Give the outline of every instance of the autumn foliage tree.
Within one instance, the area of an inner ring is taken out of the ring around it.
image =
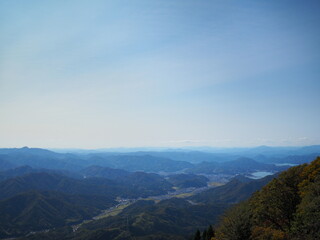
[[[217,230],[217,239],[224,240],[250,239],[253,240],[276,240],[299,239],[311,240],[312,239],[320,239],[320,157],[308,164],[293,167],[282,173],[263,188],[252,196],[249,200],[236,206],[227,212]]]

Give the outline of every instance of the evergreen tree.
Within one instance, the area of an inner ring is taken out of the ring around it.
[[[207,231],[207,233],[206,240],[209,240],[213,237],[215,237],[215,233],[212,226],[210,224]]]
[[[192,239],[197,240],[201,240],[201,234],[199,229],[198,229],[195,234],[194,238]]]
[[[206,228],[203,232],[202,236],[202,240],[207,240],[208,238],[207,236],[207,232]]]

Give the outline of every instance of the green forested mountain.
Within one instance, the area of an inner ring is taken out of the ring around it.
[[[37,172],[37,170],[32,168],[29,166],[19,166],[21,167],[13,168],[6,170],[0,171],[0,181],[8,179],[14,177],[23,175],[34,172]]]
[[[159,195],[164,194],[171,190],[173,185],[164,179],[164,178],[157,174],[151,173],[139,172],[135,172],[128,175],[128,176],[117,179],[117,183],[118,182],[135,190],[142,193],[144,192],[145,193],[140,196],[145,197],[155,195]]]
[[[13,178],[0,182],[0,199],[4,199],[26,191],[35,190],[45,191],[49,190],[52,191],[56,191],[73,194],[89,194],[104,195],[109,196],[112,191],[116,189],[115,183],[110,180],[106,179],[98,184],[90,182],[86,180],[81,180],[69,178],[61,175],[56,174],[52,174],[44,172],[37,173],[33,173]]]
[[[116,169],[108,167],[104,167],[96,165],[91,165],[93,166],[90,166],[81,170],[80,173],[85,177],[100,177],[107,178],[113,180],[128,176],[129,174],[130,176],[130,172],[120,169]]]
[[[75,179],[57,174],[43,172],[33,173],[13,178],[0,182],[0,199],[8,198],[20,193],[32,190],[55,191],[73,194],[99,195],[108,196],[111,200],[119,196],[122,197],[132,198],[145,197],[152,195],[164,194],[169,190],[171,190],[172,185],[163,178],[156,174],[140,173],[133,173],[123,180],[115,181],[104,178],[97,178]]]
[[[5,156],[3,155],[1,156],[0,154],[0,169],[2,170],[6,170],[12,168],[16,167],[15,166],[14,164],[9,161],[5,160]]]
[[[80,231],[76,239],[103,239],[101,238],[95,238],[96,230],[99,229],[107,234],[115,236],[111,239],[131,239],[133,236],[138,239],[186,239],[192,231],[194,226],[200,227],[207,226],[211,221],[215,221],[219,215],[223,212],[225,206],[221,205],[196,205],[190,204],[187,200],[174,198],[169,200],[164,200],[156,204],[151,201],[141,201],[125,209],[122,213],[115,217],[107,218],[100,221],[94,222],[84,226]]]
[[[98,166],[91,166],[84,169],[80,172],[87,178],[86,181],[92,181],[92,178],[103,178],[110,179],[114,181],[118,184],[131,188],[140,193],[142,193],[141,197],[146,196],[165,194],[168,191],[172,190],[173,185],[158,174],[141,172],[129,172],[124,170]]]
[[[217,231],[217,239],[222,240],[244,239],[261,240],[270,239],[274,240],[297,239],[305,239],[307,240],[320,239],[320,159],[319,157],[308,165],[306,164],[291,168],[282,173],[250,198],[249,200],[231,209],[224,217]]]
[[[49,191],[31,191],[16,195],[0,202],[0,237],[7,237],[18,236],[22,234],[26,234],[32,231],[47,229],[64,226],[64,225],[78,222],[98,214],[100,210],[109,207],[114,203],[107,197],[99,196],[77,195],[69,195],[57,192]]]
[[[256,191],[258,190],[274,178],[274,175],[271,175],[264,178],[256,180],[242,179],[241,180],[238,176],[226,184],[220,187],[214,188],[208,190],[191,197],[189,198],[193,201],[201,203],[226,203],[230,204],[237,203],[241,201],[245,200],[250,196]]]
[[[33,173],[42,173],[40,172],[51,174],[56,174],[65,176],[78,179],[83,178],[83,177],[80,173],[76,172],[73,172],[65,170],[55,169],[37,168],[33,168],[27,165],[23,165],[25,166],[21,166],[9,169],[2,171],[0,171],[0,181],[3,181],[8,179],[25,175]]]
[[[120,155],[100,154],[89,154],[87,157],[87,161],[90,161],[91,165],[97,165],[126,170],[129,171],[134,171],[157,172],[161,172],[159,171],[168,172],[173,172],[189,168],[194,165],[190,163],[185,161],[178,161],[167,158],[162,157],[158,157],[146,154],[142,155]]]
[[[176,187],[180,188],[199,187],[203,187],[207,186],[207,182],[210,180],[207,177],[199,175],[191,174],[176,174],[168,176],[168,181],[174,185]]]

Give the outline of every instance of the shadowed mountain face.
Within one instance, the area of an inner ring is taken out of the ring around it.
[[[29,174],[34,173],[41,173],[56,174],[78,179],[83,177],[82,176],[80,173],[67,171],[68,170],[45,169],[41,168],[33,168],[29,166],[21,166],[15,168],[9,169],[5,171],[0,172],[0,181],[6,180],[12,178]]]
[[[115,180],[120,178],[129,176],[131,173],[127,171],[119,169],[115,169],[107,167],[103,167],[96,165],[94,166],[90,166],[86,168],[81,170],[80,173],[85,177],[99,177],[111,179]]]
[[[28,233],[32,231],[47,229],[64,226],[64,225],[78,222],[84,219],[89,218],[99,213],[101,209],[105,209],[115,203],[107,197],[82,195],[69,195],[51,191],[40,192],[38,191],[32,191],[19,194],[0,202],[0,220],[1,224],[0,231],[0,236],[3,237],[14,236]]]
[[[5,160],[6,159],[6,155],[0,155],[0,168],[1,170],[5,170],[10,169],[15,167],[15,164],[14,164],[9,161]]]
[[[123,170],[97,166],[91,166],[81,171],[87,178],[88,182],[91,179],[88,177],[101,177],[113,180],[118,183],[133,189],[138,192],[144,192],[143,196],[147,196],[163,194],[168,191],[172,190],[173,185],[162,177],[156,174],[152,173],[138,172],[134,172],[134,173]]]
[[[172,175],[168,176],[168,181],[174,185],[176,187],[180,188],[199,187],[206,187],[209,180],[209,179],[203,176],[192,174],[174,174],[176,175]]]
[[[8,169],[8,170],[0,172],[0,177],[4,179],[9,178],[10,178],[23,175],[34,172],[38,171],[35,169],[29,166],[20,166],[20,167]]]
[[[168,191],[172,190],[172,184],[167,181],[162,177],[156,174],[150,173],[139,172],[135,172],[126,177],[117,180],[121,183],[131,187],[134,189],[150,189],[150,195],[158,195],[165,193]],[[155,194],[155,192],[159,193]]]
[[[171,190],[172,185],[157,174],[139,173],[132,173],[127,177],[116,181],[105,178],[96,178],[74,179],[61,175],[41,172],[39,173],[33,173],[6,180],[0,183],[0,199],[4,199],[26,191],[35,190],[50,190],[73,194],[88,194],[107,196],[111,198],[122,197],[132,198],[133,197],[146,197],[150,195],[155,195],[164,194],[169,190]]]
[[[245,200],[255,192],[261,188],[276,176],[272,175],[261,179],[255,180],[244,179],[240,178],[235,178],[226,184],[220,187],[214,188],[198,194],[190,198],[193,201],[200,203],[228,203],[233,204]]]

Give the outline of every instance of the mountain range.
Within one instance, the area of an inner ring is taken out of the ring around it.
[[[252,149],[245,149],[226,152],[169,151],[161,152],[136,152],[114,153],[110,152],[68,153],[60,153],[38,148],[0,149],[0,238],[22,237],[21,239],[128,239],[190,239],[196,229],[206,229],[210,225],[218,223],[224,212],[231,207],[256,195],[256,192],[273,179],[281,176],[281,172],[298,163],[309,163],[318,150],[317,146],[289,149],[263,147]],[[259,179],[245,177],[258,171],[264,171],[275,174]],[[299,155],[284,155],[287,153]]]

